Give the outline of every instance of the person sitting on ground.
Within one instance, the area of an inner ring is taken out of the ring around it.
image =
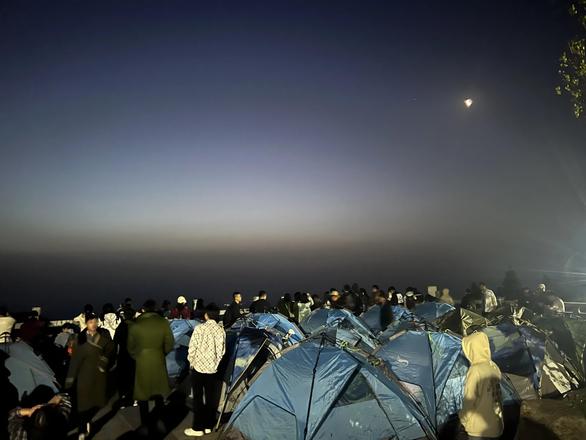
[[[492,312],[498,308],[498,302],[497,298],[493,290],[487,288],[486,284],[484,282],[480,282],[479,285],[483,300],[483,307],[484,305],[483,314],[487,314]]]
[[[190,339],[187,358],[191,368],[191,372],[193,399],[193,420],[192,427],[184,431],[185,436],[202,436],[210,433],[216,423],[216,409],[218,400],[219,382],[216,374],[220,363],[224,355],[226,335],[223,327],[217,323],[219,310],[214,304],[210,304],[204,314],[204,323],[195,328]]]
[[[187,320],[191,319],[191,312],[187,303],[187,299],[182,295],[177,298],[176,306],[172,309],[168,319],[183,319]]]
[[[8,311],[5,306],[0,306],[0,343],[8,343],[12,341],[12,330],[16,321],[13,317],[9,315]]]
[[[39,385],[27,396],[23,397],[22,407],[15,408],[8,413],[8,433],[11,440],[43,439],[50,440],[67,438],[68,426],[68,422],[71,411],[71,401],[69,395],[66,393],[55,394],[50,387],[43,385]]]
[[[267,295],[267,291],[261,290],[258,295],[258,299],[252,303],[249,309],[251,313],[270,313],[271,309],[270,303],[268,302]]]
[[[244,316],[244,315],[241,309],[242,298],[242,294],[239,292],[234,292],[232,295],[233,301],[226,310],[223,316],[223,322],[224,328],[229,328],[239,319]]]
[[[501,372],[499,368],[491,359],[491,354],[489,340],[486,334],[481,332],[477,332],[463,338],[462,343],[463,352],[470,363],[465,382],[462,408],[459,414],[461,424],[463,428],[463,433],[462,437],[472,439],[489,439],[498,438],[502,435],[504,427],[501,388]]]
[[[439,300],[440,302],[448,304],[453,306],[454,305],[454,301],[450,294],[450,292],[449,288],[443,288],[440,295]]]

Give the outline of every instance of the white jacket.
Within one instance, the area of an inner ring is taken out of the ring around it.
[[[117,328],[120,323],[120,318],[114,313],[107,313],[104,317],[104,321],[100,320],[100,327],[101,327],[108,330],[110,334],[112,339],[114,338],[114,335]]]

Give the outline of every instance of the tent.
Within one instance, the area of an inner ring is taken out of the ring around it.
[[[282,357],[267,365],[233,413],[220,438],[231,439],[267,440],[272,439],[287,440],[391,438],[403,440],[435,437],[432,425],[414,399],[405,391],[391,374],[387,375],[383,369],[371,365],[361,350],[337,347],[326,336],[311,338],[283,352]]]
[[[202,322],[198,320],[190,320],[176,319],[169,322],[174,338],[174,349],[166,357],[166,361],[167,371],[170,378],[177,378],[181,376],[183,372],[188,371],[189,364],[188,366],[187,356],[190,339],[194,328]]]
[[[574,368],[569,360],[545,334],[530,323],[515,321],[503,321],[496,325],[487,327],[482,330],[489,337],[493,361],[498,365],[501,371],[508,374],[519,394],[524,399],[562,395],[579,386],[579,373]]]
[[[233,329],[239,329],[243,327],[252,327],[261,329],[270,328],[280,333],[282,337],[287,339],[292,343],[297,343],[306,338],[298,326],[291,322],[284,316],[278,313],[257,313],[248,315],[245,317],[236,321],[232,326]]]
[[[463,353],[460,337],[449,333],[428,331],[403,331],[382,345],[373,355],[383,361],[421,404],[442,438],[454,438],[454,428],[457,428],[457,413],[461,409],[464,385],[469,363]],[[504,438],[514,438],[519,415],[520,401],[511,383],[504,376],[501,386],[504,395],[506,425]]]
[[[564,353],[572,364],[575,370],[579,372],[579,379],[580,383],[584,383],[585,379],[584,360],[586,341],[586,320],[577,318],[568,318],[560,316],[551,315],[547,316],[536,317],[532,322],[541,330],[543,330],[556,345],[559,350]]]
[[[306,318],[300,324],[306,333],[316,335],[328,329],[334,329],[336,339],[346,344],[361,348],[368,352],[375,350],[379,345],[376,337],[365,322],[360,319],[347,310],[343,309],[316,309]],[[331,335],[334,333],[327,331]]]
[[[7,353],[9,357],[5,362],[5,366],[10,372],[9,381],[18,389],[19,398],[22,398],[25,393],[30,393],[39,385],[47,385],[58,393],[58,384],[54,373],[47,363],[42,358],[36,354],[31,346],[24,342],[19,342],[15,343],[1,344],[0,349]]]
[[[380,321],[380,314],[381,306],[377,305],[373,305],[360,316],[363,321],[364,321],[374,334],[378,334],[382,331]],[[392,306],[391,308],[394,321],[408,318],[413,316],[410,311],[405,308],[401,306]]]
[[[260,328],[243,326],[238,329],[230,329],[226,335],[226,354],[219,366],[218,371],[223,380],[218,405],[218,409],[221,414],[230,413],[248,389],[250,383],[263,365],[268,361],[278,358],[282,349],[293,342],[288,339],[284,339],[283,335],[271,328]]]
[[[429,323],[434,323],[445,315],[454,311],[455,307],[449,304],[441,302],[427,302],[416,305],[413,311],[414,314],[421,320],[425,321]]]
[[[382,332],[378,334],[378,338],[379,342],[383,343],[389,340],[396,334],[401,332],[410,330],[417,331],[433,331],[438,330],[437,326],[419,317],[410,311],[402,307],[394,307],[394,311],[398,309],[396,314],[393,315],[394,319],[392,323]]]
[[[441,317],[437,322],[438,327],[443,330],[449,330],[462,336],[466,336],[489,325],[489,321],[485,317],[467,309],[459,307]]]

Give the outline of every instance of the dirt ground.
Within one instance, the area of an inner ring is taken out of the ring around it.
[[[521,420],[518,433],[519,440],[586,440],[586,388],[571,393],[563,399],[547,399],[524,401],[521,412]]]

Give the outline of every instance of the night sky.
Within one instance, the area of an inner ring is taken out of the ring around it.
[[[558,57],[574,31],[565,1],[265,1],[162,1],[13,1],[0,5],[0,297],[13,311],[41,303],[50,314],[64,316],[87,303],[120,302],[125,296],[174,300],[178,293],[226,303],[232,291],[241,289],[249,300],[259,289],[267,289],[273,300],[286,291],[307,290],[318,293],[347,282],[398,286],[435,284],[452,287],[456,298],[472,280],[485,280],[496,289],[508,267],[516,269],[523,283],[532,286],[547,272],[563,296],[586,297],[586,281],[559,272],[586,272],[586,120],[575,120],[568,98],[555,96]],[[475,102],[469,110],[462,101],[470,96]]]

